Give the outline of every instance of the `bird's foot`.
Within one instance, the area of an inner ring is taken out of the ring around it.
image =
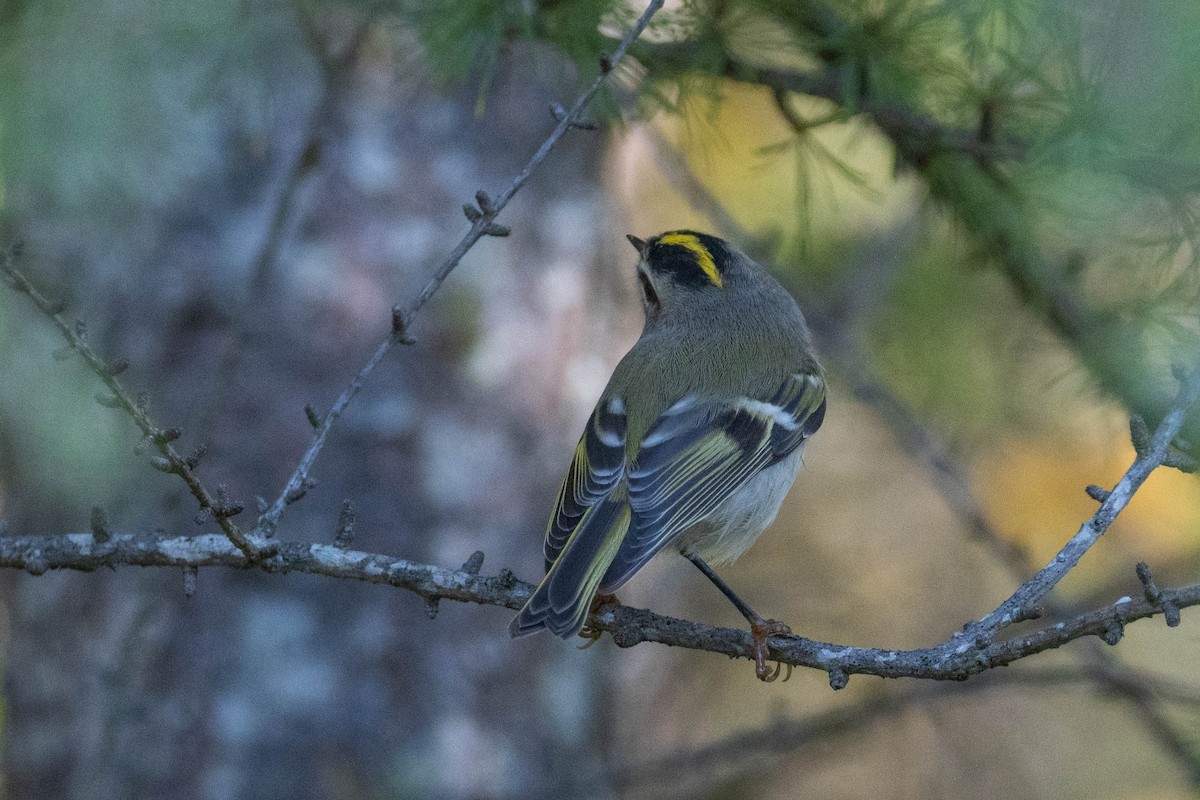
[[[578,646],[580,650],[588,649],[599,641],[603,634],[603,630],[588,625],[584,625],[579,632],[578,636],[588,641]]]
[[[792,673],[792,665],[775,662],[773,669],[768,661],[769,655],[768,638],[773,635],[790,635],[792,632],[789,626],[776,620],[768,619],[751,623],[752,644],[754,648],[756,677],[765,682],[773,682],[783,674],[783,681],[787,681]]]
[[[587,640],[584,644],[578,646],[580,650],[587,649],[595,644],[603,636],[603,630],[587,624],[585,624],[578,633],[578,636]],[[598,610],[601,606],[608,605],[621,605],[615,594],[613,595],[597,595],[592,602],[589,613],[593,613]]]

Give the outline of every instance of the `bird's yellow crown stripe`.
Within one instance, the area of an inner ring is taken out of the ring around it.
[[[696,258],[697,264],[709,281],[718,287],[723,287],[723,280],[717,268],[712,254],[700,241],[696,235],[688,233],[669,233],[664,235],[658,240],[658,244],[681,246],[693,253]]]

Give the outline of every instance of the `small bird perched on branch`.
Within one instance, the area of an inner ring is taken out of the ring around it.
[[[791,631],[784,624],[758,616],[708,566],[732,562],[748,548],[775,517],[799,470],[803,442],[819,428],[825,412],[825,384],[803,315],[790,294],[757,263],[718,237],[681,229],[646,240],[628,237],[641,256],[636,270],[646,319],[642,335],[616,368],[586,426],[550,517],[544,547],[547,575],[509,627],[514,638],[545,629],[565,639],[581,633],[596,596],[612,595],[657,553],[669,547],[680,551],[730,599],[751,625],[758,678],[773,681],[780,671],[768,668],[768,636]]]

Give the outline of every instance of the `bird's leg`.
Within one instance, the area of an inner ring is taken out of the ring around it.
[[[589,640],[578,647],[582,650],[589,648],[602,638],[603,630],[585,624],[578,634],[582,638]],[[597,594],[593,599],[589,611],[589,615],[605,605],[621,605],[615,594]]]
[[[777,662],[773,670],[768,664],[769,647],[768,640],[770,636],[791,634],[790,628],[785,624],[773,619],[765,619],[746,604],[712,569],[705,561],[695,554],[685,554],[686,558],[694,564],[734,605],[750,624],[755,657],[756,676],[765,682],[772,682],[780,676],[784,664]],[[784,680],[790,678],[792,668],[789,663]]]

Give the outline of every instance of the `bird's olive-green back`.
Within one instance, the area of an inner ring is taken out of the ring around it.
[[[790,374],[819,372],[804,318],[792,296],[758,264],[733,249],[717,255],[721,282],[680,280],[675,274],[656,269],[653,250],[639,267],[646,270],[661,300],[661,311],[649,318],[642,336],[615,369],[604,397],[621,396],[629,414],[628,447],[632,457],[650,425],[674,402],[690,394],[706,397],[769,396]],[[695,267],[703,276],[710,272],[699,257]]]

